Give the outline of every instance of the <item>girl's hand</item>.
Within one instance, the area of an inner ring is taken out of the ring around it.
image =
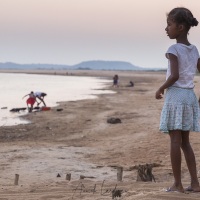
[[[164,90],[158,89],[155,94],[155,98],[158,99],[162,99],[164,94]]]

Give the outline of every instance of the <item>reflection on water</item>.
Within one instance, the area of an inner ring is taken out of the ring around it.
[[[0,98],[1,96],[0,105],[0,126],[7,126],[14,125],[27,122],[19,118],[20,114],[21,115],[27,114],[27,111],[22,112],[18,113],[12,113],[9,111],[13,108],[26,107],[26,98],[22,99],[23,96],[33,91],[39,91],[47,93],[45,100],[46,104],[51,107],[57,105],[56,102],[77,100],[86,99],[96,98],[95,94],[112,93],[112,91],[104,90],[99,90],[105,87],[105,83],[109,83],[112,81],[89,77],[65,76],[42,75],[22,74],[12,74],[0,73]],[[1,108],[8,107],[5,109]]]

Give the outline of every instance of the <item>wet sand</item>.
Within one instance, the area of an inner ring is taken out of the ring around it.
[[[115,90],[116,94],[107,94],[99,95],[97,99],[66,102],[62,102],[59,106],[48,111],[31,113],[24,117],[33,122],[30,124],[13,126],[9,127],[0,127],[0,155],[1,159],[0,168],[1,172],[0,179],[0,200],[30,200],[34,199],[44,200],[57,199],[64,200],[68,199],[99,200],[112,199],[112,192],[115,188],[121,190],[122,195],[121,199],[131,200],[136,199],[147,200],[162,199],[166,200],[193,199],[200,199],[200,193],[181,194],[176,192],[165,192],[166,188],[171,186],[173,182],[169,153],[169,136],[158,131],[161,108],[163,104],[163,100],[158,101],[154,97],[156,89],[165,79],[165,72],[160,72],[86,71],[72,71],[69,75],[88,76],[94,76],[112,79],[114,74],[119,74],[120,85],[118,88],[114,88],[108,84],[107,89]],[[153,167],[153,172],[156,182],[145,182],[137,181],[137,170],[132,168],[138,165],[147,163],[151,164],[154,163],[159,167]],[[200,171],[200,138],[198,133],[191,133],[191,142],[195,152],[197,163],[197,170]],[[182,175],[184,187],[188,186],[190,182],[189,175],[184,159],[183,158],[182,171]],[[123,181],[117,181],[117,166],[123,166]],[[107,123],[107,119],[111,117],[120,118],[122,123],[114,124]],[[199,85],[198,77],[195,77],[195,90],[197,95],[199,95],[198,91]],[[135,87],[125,87],[131,79],[135,83]],[[55,71],[42,71],[40,69],[37,73],[55,74]],[[14,185],[15,174],[19,174],[19,180],[18,185]],[[71,181],[66,180],[66,174],[71,173]],[[66,72],[60,70],[57,74],[65,74]],[[80,179],[81,174],[87,178]],[[58,108],[62,108],[62,111],[57,111]],[[37,71],[31,71],[32,74]],[[46,100],[48,104],[48,97]]]

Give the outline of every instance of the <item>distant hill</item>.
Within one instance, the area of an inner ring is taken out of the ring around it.
[[[5,62],[7,63],[0,63],[0,69],[66,69],[70,67],[71,66],[63,65],[47,64],[20,64],[9,62]]]
[[[98,60],[96,61],[87,61],[79,63],[80,64],[72,65],[46,64],[20,64],[9,62],[4,63],[0,63],[0,69],[43,69],[62,70],[86,70],[149,70],[148,68],[144,68],[136,66],[128,62],[120,61],[106,61]]]
[[[140,67],[135,66],[128,62],[118,61],[102,61],[98,60],[100,61],[90,61],[82,62],[79,64],[73,66],[73,68],[78,69],[84,69],[101,70],[142,70],[142,68]]]

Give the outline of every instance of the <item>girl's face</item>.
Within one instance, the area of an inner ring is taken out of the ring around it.
[[[166,26],[165,30],[170,39],[175,39],[179,37],[177,36],[179,36],[181,32],[180,31],[180,26],[178,24],[168,17],[167,20],[167,28]]]

